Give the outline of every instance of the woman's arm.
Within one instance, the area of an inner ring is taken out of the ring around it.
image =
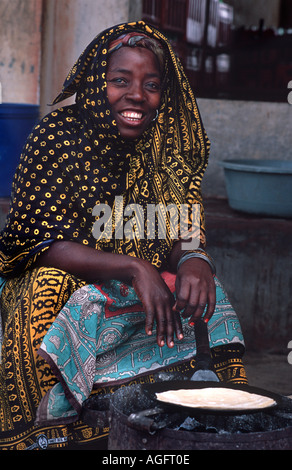
[[[69,241],[55,241],[49,248],[39,256],[36,265],[39,266],[51,266],[69,273],[89,283],[96,283],[99,281],[106,281],[111,279],[115,279],[129,283],[131,283],[133,275],[138,267],[137,259],[126,255],[119,255],[102,251],[77,243]]]
[[[133,285],[135,291],[143,305],[146,316],[145,328],[148,335],[152,334],[154,323],[156,320],[157,328],[157,341],[159,346],[163,346],[166,342],[169,347],[173,346],[174,332],[180,340],[182,337],[182,329],[180,319],[178,314],[172,310],[174,302],[173,296],[156,268],[147,261],[126,255],[115,254],[101,251],[84,245],[69,241],[56,241],[44,253],[40,255],[36,265],[39,266],[51,266],[69,273],[90,283],[105,281],[113,279],[119,280]]]

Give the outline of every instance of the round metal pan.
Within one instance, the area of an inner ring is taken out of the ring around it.
[[[174,412],[179,410],[186,411],[193,416],[199,413],[206,413],[211,414],[215,413],[224,414],[243,414],[266,411],[270,409],[281,408],[288,412],[292,412],[292,400],[284,396],[259,388],[246,385],[233,385],[222,382],[207,382],[183,380],[184,381],[171,381],[159,382],[151,384],[146,384],[142,386],[143,392],[147,394],[152,399],[156,401],[158,406],[166,408],[170,411],[170,409]],[[243,409],[224,409],[196,407],[196,408],[178,404],[176,403],[170,403],[158,400],[155,394],[171,390],[188,389],[216,388],[226,388],[244,391],[266,397],[271,398],[276,402],[272,406],[263,408]]]

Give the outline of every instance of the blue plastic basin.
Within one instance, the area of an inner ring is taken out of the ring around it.
[[[233,209],[249,213],[270,216],[292,218],[292,161],[268,160],[243,160],[226,160],[219,163],[224,168],[226,187],[229,204]]]
[[[5,103],[0,104],[0,197],[10,197],[12,180],[17,166],[22,149],[28,136],[39,117],[39,106],[31,104]]]

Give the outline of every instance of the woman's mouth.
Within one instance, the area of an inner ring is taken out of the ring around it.
[[[124,119],[132,123],[138,123],[142,121],[143,116],[142,112],[128,111],[124,111],[119,114],[124,118]]]
[[[115,114],[117,126],[120,133],[122,137],[129,139],[135,139],[141,135],[145,131],[151,120],[151,115],[149,112],[147,113],[141,110],[130,110],[126,110],[120,111]]]

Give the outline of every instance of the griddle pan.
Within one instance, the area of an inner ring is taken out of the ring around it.
[[[179,380],[177,381],[170,381],[158,382],[150,384],[144,384],[142,387],[143,392],[147,394],[152,400],[156,401],[158,407],[162,407],[170,412],[187,411],[189,415],[194,416],[202,413],[213,414],[245,414],[268,410],[276,407],[291,413],[292,411],[292,400],[289,398],[276,393],[248,385],[231,384],[222,382],[214,382],[183,380]],[[216,388],[214,387],[225,388],[244,391],[266,397],[271,398],[275,401],[274,405],[269,407],[237,410],[232,409],[230,410],[211,408],[213,409],[187,407],[187,406],[178,404],[163,402],[157,399],[156,394],[170,390],[189,389]]]

